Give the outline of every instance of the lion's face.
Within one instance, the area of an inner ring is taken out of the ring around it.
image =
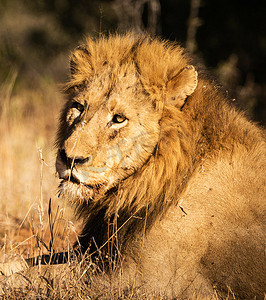
[[[159,132],[159,115],[152,104],[142,99],[146,96],[134,74],[128,71],[120,73],[119,79],[106,81],[107,73],[97,76],[86,86],[81,90],[71,94],[61,118],[62,118],[60,133],[62,137],[58,151],[56,166],[57,172],[62,180],[61,187],[61,193],[69,193],[80,200],[93,198],[115,186],[121,181],[131,175],[147,161],[154,151],[158,140]]]
[[[70,198],[82,200],[96,199],[110,189],[116,186],[131,175],[141,170],[158,148],[159,134],[161,139],[164,133],[162,129],[167,113],[166,106],[179,112],[187,97],[193,93],[197,85],[197,73],[194,67],[188,64],[181,50],[177,48],[174,57],[172,54],[173,48],[165,44],[158,44],[156,41],[152,44],[147,40],[141,42],[129,36],[123,40],[119,36],[108,39],[104,39],[97,41],[88,40],[87,44],[74,50],[71,60],[71,79],[68,86],[68,100],[62,113],[57,142],[58,148],[56,167],[59,176],[62,180],[60,193],[70,193]],[[171,67],[166,65],[170,62]]]

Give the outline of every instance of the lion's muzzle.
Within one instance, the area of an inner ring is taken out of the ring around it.
[[[65,150],[63,149],[59,149],[57,154],[56,165],[56,170],[59,174],[59,178],[65,180],[80,184],[80,183],[84,183],[88,177],[86,172],[81,171],[82,166],[85,165],[90,165],[92,161],[92,157],[91,155],[87,157],[86,158],[77,156],[72,157],[68,157]]]

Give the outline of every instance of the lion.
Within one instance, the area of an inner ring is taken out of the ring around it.
[[[102,36],[97,39],[87,38],[86,42],[74,51],[70,60],[71,75],[65,89],[67,99],[61,115],[57,138],[58,152],[55,167],[61,180],[59,191],[60,197],[69,201],[75,207],[76,215],[84,220],[84,226],[79,238],[81,251],[111,263],[102,263],[104,269],[115,274],[122,274],[118,284],[168,298],[191,299],[196,295],[202,297],[225,296],[229,292],[241,299],[262,299],[265,291],[265,228],[264,224],[265,202],[265,133],[262,129],[250,121],[232,105],[219,86],[196,67],[188,54],[178,44],[143,35],[139,36],[130,33],[123,35],[115,34],[108,37]]]

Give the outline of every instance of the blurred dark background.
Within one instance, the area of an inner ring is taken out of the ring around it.
[[[64,81],[68,73],[68,57],[71,50],[78,45],[86,35],[97,36],[102,33],[133,29],[139,32],[144,31],[162,36],[163,38],[178,41],[192,53],[196,55],[203,64],[215,74],[217,78],[230,92],[230,97],[235,98],[237,105],[245,109],[250,116],[261,124],[265,125],[266,107],[266,0],[260,0],[114,0],[110,1],[88,0],[0,0],[0,81],[5,82],[12,74],[17,73],[13,93],[19,93],[21,89],[37,89],[42,87],[43,83],[57,84]]]

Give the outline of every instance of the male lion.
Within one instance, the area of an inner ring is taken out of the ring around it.
[[[265,291],[265,240],[264,236],[265,158],[264,132],[232,107],[218,87],[196,70],[190,59],[178,45],[157,39],[129,34],[101,37],[97,40],[87,39],[86,44],[76,49],[71,57],[71,77],[66,86],[68,98],[61,116],[57,142],[58,148],[56,167],[62,181],[60,185],[60,195],[70,200],[76,208],[77,215],[84,219],[85,225],[79,240],[83,252],[88,251],[93,257],[101,252],[101,259],[109,261],[109,272],[122,272],[122,278],[118,284],[143,291],[148,295],[158,295],[164,297],[184,299],[217,295],[226,295],[229,289],[236,296],[243,299],[262,299]]]

